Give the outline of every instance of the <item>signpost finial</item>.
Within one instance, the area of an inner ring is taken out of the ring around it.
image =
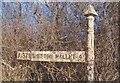
[[[97,16],[98,15],[93,6],[91,5],[90,4],[87,8],[87,9],[84,13],[85,16]]]

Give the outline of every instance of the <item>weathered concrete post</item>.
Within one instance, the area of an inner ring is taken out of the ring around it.
[[[92,7],[90,4],[85,12],[85,16],[87,17],[88,23],[87,36],[87,49],[88,47],[87,52],[87,60],[88,64],[87,68],[88,74],[88,79],[89,81],[93,81],[94,79],[94,16],[97,16],[97,14],[93,7]]]

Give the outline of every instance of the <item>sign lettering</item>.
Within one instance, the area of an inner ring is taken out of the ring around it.
[[[85,51],[30,51],[32,52],[28,51],[23,51],[25,52],[18,51],[17,54],[17,59],[20,60],[24,60],[39,61],[43,61],[58,62],[84,62],[85,60]]]

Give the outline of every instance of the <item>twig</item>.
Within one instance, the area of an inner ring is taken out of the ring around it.
[[[14,68],[12,67],[3,60],[2,59],[2,63],[6,66],[7,66],[11,69],[14,70]]]

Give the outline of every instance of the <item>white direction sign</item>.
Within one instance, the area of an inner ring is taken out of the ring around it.
[[[40,61],[55,62],[85,62],[85,51],[25,51],[21,52],[23,51],[18,51],[17,54],[17,59],[20,60],[27,60],[36,61]]]

